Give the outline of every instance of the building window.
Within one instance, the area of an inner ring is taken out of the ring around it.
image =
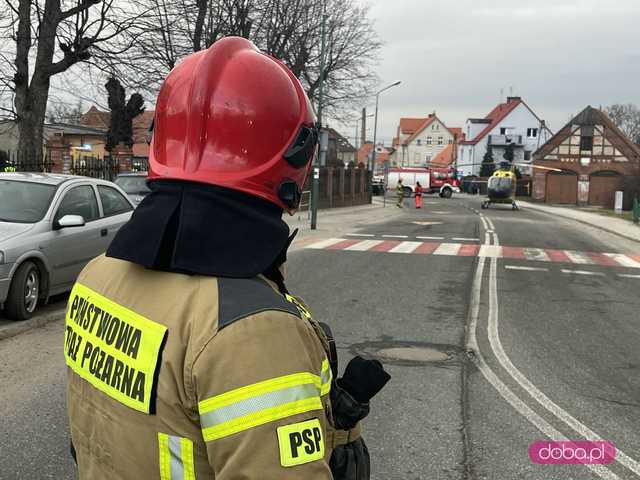
[[[507,128],[505,127],[501,127],[500,130],[500,135],[506,135],[507,133]]]
[[[583,151],[592,151],[593,149],[593,137],[591,136],[583,136],[581,137],[580,146],[580,150]]]
[[[416,141],[416,145],[419,146],[421,146],[422,142],[421,139],[417,139]]]
[[[528,128],[527,131],[527,137],[530,138],[537,138],[538,134],[538,129],[536,128]]]
[[[441,136],[439,136],[437,140],[437,144],[439,145],[443,145],[444,141],[444,138]]]
[[[452,144],[453,142],[452,138],[451,140],[450,138],[448,141],[448,144]]]
[[[430,136],[428,136],[426,140],[426,144],[428,145],[432,145],[433,143],[433,138]]]
[[[524,150],[524,160],[526,161],[530,161],[531,159],[531,151]]]
[[[432,158],[432,156],[431,155],[427,155],[426,158],[426,163],[430,163]]]

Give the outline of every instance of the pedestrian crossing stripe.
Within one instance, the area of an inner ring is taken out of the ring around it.
[[[594,265],[612,267],[640,268],[640,255],[634,254],[583,252],[577,251],[492,245],[481,245],[458,243],[387,240],[364,240],[337,238],[330,238],[317,241],[302,247],[308,249],[325,250],[387,253],[404,254],[421,254],[441,256],[479,257],[492,258],[498,258],[557,263],[564,263],[580,265]]]

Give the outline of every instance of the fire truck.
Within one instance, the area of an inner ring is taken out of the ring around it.
[[[410,196],[414,193],[416,183],[419,182],[426,193],[437,193],[444,198],[451,198],[452,194],[460,192],[459,183],[457,178],[455,169],[447,167],[430,167],[426,168],[390,168],[387,180],[387,190],[395,190],[397,183],[400,177],[403,181],[405,196]]]

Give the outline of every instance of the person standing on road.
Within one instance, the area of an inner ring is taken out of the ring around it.
[[[396,189],[397,193],[398,200],[397,201],[396,206],[400,208],[403,208],[404,198],[404,191],[403,180],[400,178],[398,181]]]
[[[415,191],[415,201],[416,209],[420,209],[422,205],[422,202],[423,188],[420,183],[421,182],[416,182]]]
[[[282,218],[283,211],[294,212],[317,150],[317,128],[311,105],[298,79],[281,62],[261,52],[247,39],[232,37],[219,40],[208,49],[188,56],[167,77],[158,96],[149,158],[149,193],[118,233],[106,254],[89,262],[72,290],[66,315],[65,358],[69,368],[67,393],[72,447],[81,480],[271,479],[368,480],[370,455],[359,432],[359,423],[369,412],[369,401],[390,379],[380,363],[358,357],[350,361],[340,379],[331,329],[315,321],[303,301],[288,292],[283,274],[287,250],[293,238]]]

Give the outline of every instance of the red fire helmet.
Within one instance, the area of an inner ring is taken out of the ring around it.
[[[244,38],[228,37],[216,42],[208,49],[189,56],[172,70],[162,85],[157,101],[149,163],[149,180],[168,179],[193,181],[226,187],[261,197],[291,212],[298,207],[302,189],[317,150],[317,134],[313,110],[300,82],[283,63],[259,51],[255,45]]]

